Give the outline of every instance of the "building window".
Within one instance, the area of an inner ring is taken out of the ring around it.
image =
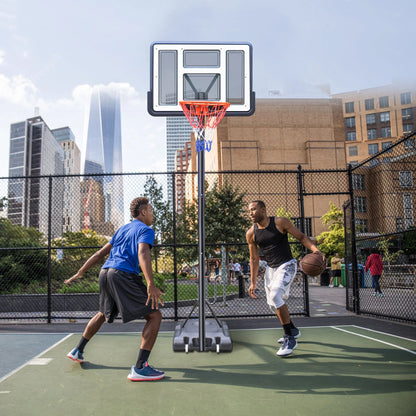
[[[371,124],[375,124],[376,120],[375,114],[370,114],[366,115],[366,121],[367,125]]]
[[[396,218],[396,231],[403,231],[403,218],[397,217]]]
[[[354,131],[352,132],[347,132],[347,141],[356,141],[356,132]]]
[[[379,104],[380,108],[384,108],[389,106],[389,97],[387,96],[382,96],[384,97],[379,97]]]
[[[22,123],[13,124],[11,125],[10,132],[10,138],[13,138],[25,136],[25,122],[20,122]]]
[[[413,130],[413,124],[403,124],[403,132],[404,134],[411,133]]]
[[[358,156],[358,147],[356,146],[350,146],[348,147],[349,155],[350,156]]]
[[[345,112],[348,113],[353,113],[354,111],[354,102],[348,102],[346,103],[345,104]]]
[[[401,187],[413,187],[413,184],[412,171],[399,171],[399,183]]]
[[[345,119],[346,121],[346,127],[351,128],[351,127],[355,127],[355,117],[349,117]]]
[[[349,163],[352,167],[357,166],[358,166],[359,162],[356,160],[354,161],[350,161]]]
[[[405,108],[407,109],[402,109],[402,120],[404,121],[408,119],[412,118],[412,108]]]
[[[404,92],[406,93],[401,93],[401,104],[410,104],[411,102],[411,92]]]
[[[391,137],[391,128],[389,127],[382,127],[381,130],[381,137],[384,138]]]
[[[368,129],[367,132],[367,138],[370,139],[376,139],[377,137],[377,130],[375,129]]]
[[[411,228],[414,224],[413,211],[412,194],[405,193],[407,194],[403,194],[403,201],[404,221],[404,225],[405,229]]]
[[[365,110],[370,110],[374,109],[374,99],[372,98],[370,99],[366,99],[365,102]]]
[[[404,141],[404,150],[407,151],[414,150],[415,148],[415,140],[412,138],[411,138]]]
[[[365,233],[368,232],[368,221],[365,219],[355,219],[356,229],[357,232]]]
[[[355,207],[355,211],[358,212],[367,212],[366,197],[354,197]]]
[[[380,114],[380,121],[383,122],[389,122],[390,120],[390,112],[383,112],[381,113]]]
[[[365,190],[365,176],[361,174],[354,174],[352,175],[353,189],[356,190]]]
[[[305,226],[305,230],[304,231],[307,236],[312,236],[312,219],[310,218],[305,218],[305,223],[304,221]],[[301,229],[301,218],[293,218],[294,224],[296,228]]]
[[[390,141],[388,142],[383,142],[382,145],[382,149],[383,151],[386,150],[386,153],[390,153],[392,152],[392,148],[391,148],[388,150],[385,149],[389,148],[392,144],[392,142]]]
[[[368,147],[368,151],[369,155],[373,155],[377,153],[378,153],[378,144],[376,143],[374,144],[369,144]]]

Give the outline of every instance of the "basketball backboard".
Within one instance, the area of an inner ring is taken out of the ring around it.
[[[197,100],[227,102],[231,105],[227,111],[227,115],[249,116],[255,112],[255,95],[252,89],[252,45],[248,43],[221,43],[187,42],[176,43],[170,42],[154,42],[151,46],[151,61],[150,90],[148,94],[148,112],[153,116],[181,116],[183,112],[179,102]]]

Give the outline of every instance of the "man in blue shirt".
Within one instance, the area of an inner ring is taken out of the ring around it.
[[[163,293],[155,285],[152,273],[152,266],[150,252],[155,236],[154,231],[150,226],[153,221],[153,214],[152,207],[147,198],[140,197],[133,200],[130,206],[131,215],[134,220],[120,228],[106,245],[89,258],[76,274],[64,282],[68,284],[74,280],[82,277],[85,272],[101,261],[109,254],[107,261],[103,265],[99,275],[100,301],[99,311],[89,322],[77,347],[67,354],[70,359],[82,363],[84,349],[87,343],[100,328],[105,321],[111,324],[119,312],[124,323],[143,317],[147,321],[142,333],[140,350],[136,365],[131,368],[128,379],[134,381],[158,380],[164,378],[164,372],[151,368],[148,363],[149,356],[157,337],[162,317],[161,313],[158,309],[158,303],[163,304],[161,297]],[[147,288],[139,274],[141,269],[147,282]]]

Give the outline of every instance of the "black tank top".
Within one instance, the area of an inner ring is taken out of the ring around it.
[[[270,219],[269,225],[264,229],[259,229],[258,224],[254,223],[254,237],[255,243],[259,246],[266,261],[269,267],[276,268],[285,263],[293,258],[288,240],[288,236],[287,233],[283,234],[276,228],[274,217],[269,217]]]

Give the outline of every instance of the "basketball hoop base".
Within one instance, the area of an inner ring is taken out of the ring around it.
[[[227,324],[223,321],[218,321],[214,319],[207,319],[205,322],[205,346],[204,351],[223,352],[232,352],[232,343]],[[173,341],[173,351],[178,352],[185,352],[200,351],[199,324],[199,319],[187,319],[184,323],[180,323],[176,326]]]

